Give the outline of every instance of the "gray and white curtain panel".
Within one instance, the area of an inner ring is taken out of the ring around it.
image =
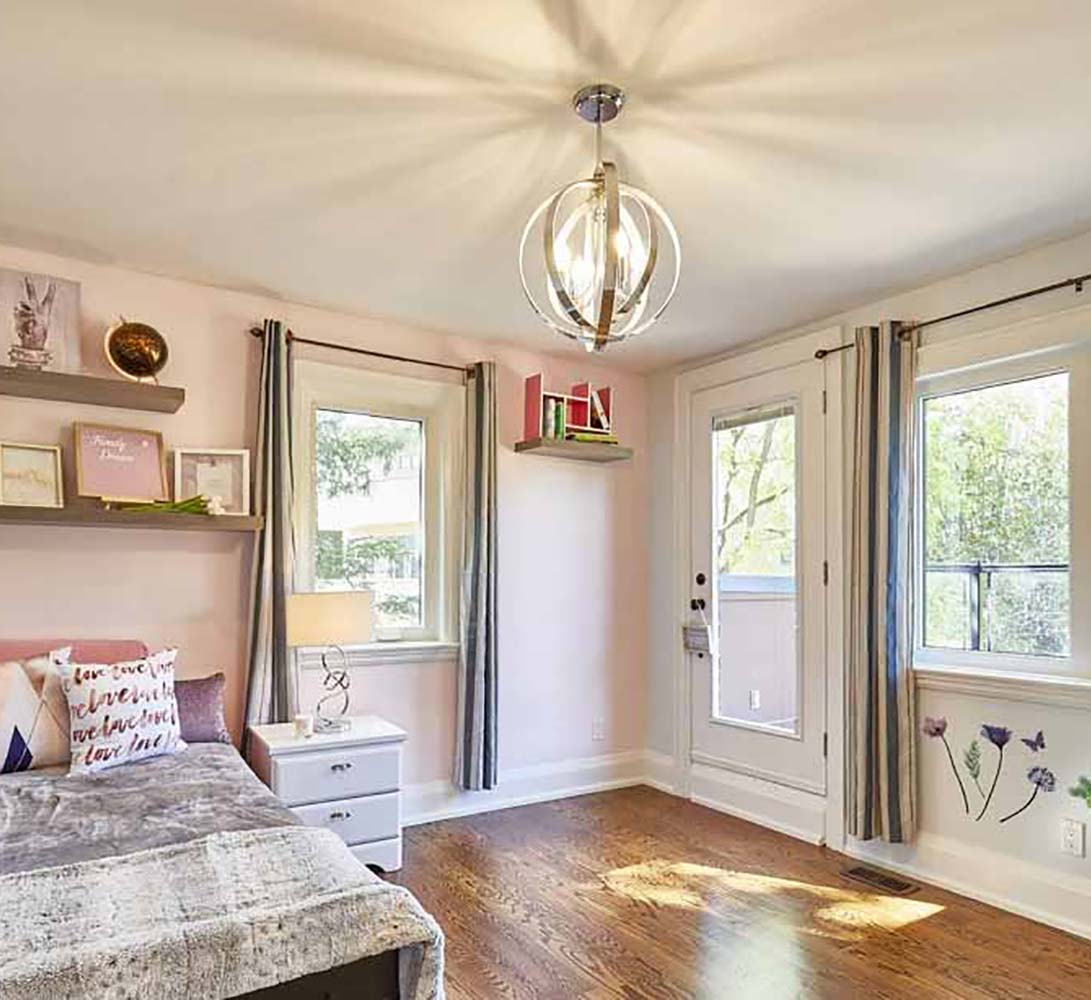
[[[492,363],[477,363],[472,367],[467,389],[465,511],[460,602],[460,654],[458,684],[458,710],[454,783],[463,790],[493,789],[497,782],[497,566],[496,477],[498,412],[496,366]]]
[[[292,507],[293,491],[291,445],[291,338],[278,320],[264,321],[254,479],[255,512],[266,520],[255,542],[252,587],[246,720],[250,724],[290,721],[295,712],[296,694],[292,680],[290,653],[286,641],[286,598],[292,583],[294,554]]]
[[[916,724],[911,667],[912,631],[912,531],[913,519],[914,395],[918,334],[897,322],[855,330],[855,419],[851,530],[847,717],[848,751],[848,823],[850,835],[863,840],[879,838],[892,844],[912,841],[916,828]]]

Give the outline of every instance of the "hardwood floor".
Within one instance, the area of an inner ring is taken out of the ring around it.
[[[604,1000],[608,998],[839,998],[948,998],[1050,998],[1091,998],[1091,943],[930,887],[908,898],[885,896],[840,878],[844,857],[641,786],[407,829],[405,867],[393,880],[409,887],[442,924],[447,936],[448,998],[555,998],[559,1000]]]

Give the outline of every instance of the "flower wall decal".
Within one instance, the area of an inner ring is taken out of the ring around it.
[[[1078,779],[1077,784],[1069,789],[1069,794],[1075,798],[1082,799],[1090,809],[1091,807],[1091,779],[1087,776],[1081,775]]]
[[[975,823],[982,820],[992,804],[1005,763],[1006,749],[1014,737],[1013,730],[1006,726],[987,723],[981,726],[978,737],[973,739],[962,754],[962,763],[983,803],[974,816]],[[949,723],[946,717],[925,717],[921,730],[924,736],[942,742],[962,798],[965,814],[970,815],[969,798],[964,780],[948,740]],[[1051,793],[1056,790],[1058,783],[1055,773],[1043,765],[1033,765],[1027,772],[1027,779],[1033,788],[1026,801],[1018,808],[1000,818],[999,823],[1007,823],[1028,809],[1041,793]],[[981,781],[983,770],[983,742],[996,748],[996,764],[987,792]],[[1022,744],[1027,754],[1038,755],[1046,750],[1045,734],[1040,730],[1032,737],[1020,737],[1018,743]],[[1077,786],[1070,789],[1072,797],[1082,798],[1091,809],[1091,778],[1081,777]]]
[[[1034,786],[1030,797],[1024,805],[999,820],[1000,823],[1005,823],[1024,811],[1033,803],[1039,792],[1053,792],[1056,788],[1056,778],[1052,771],[1045,767],[1035,766],[1028,771],[1028,780]]]
[[[969,803],[965,788],[948,741],[946,735],[948,724],[946,718],[934,718],[926,717],[922,727],[924,734],[931,738],[937,738],[941,740],[945,748],[951,768],[959,787],[964,804],[965,812],[969,815]]]

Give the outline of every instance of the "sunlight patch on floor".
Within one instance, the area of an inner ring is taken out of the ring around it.
[[[933,903],[793,880],[690,863],[654,860],[606,872],[601,878],[607,888],[633,901],[647,905],[714,912],[727,909],[744,897],[751,908],[756,897],[776,898],[775,912],[779,915],[793,913],[800,921],[800,930],[824,936],[850,937],[876,931],[893,931],[940,913],[945,907]],[[784,896],[796,905],[783,906]],[[801,926],[808,921],[812,926]]]

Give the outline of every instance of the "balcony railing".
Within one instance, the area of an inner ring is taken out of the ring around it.
[[[991,651],[988,593],[992,586],[994,576],[1006,573],[1039,574],[1068,574],[1070,567],[1068,563],[1040,563],[1036,564],[1004,563],[930,563],[925,565],[926,580],[928,574],[936,573],[965,575],[968,579],[969,648],[973,650]]]

